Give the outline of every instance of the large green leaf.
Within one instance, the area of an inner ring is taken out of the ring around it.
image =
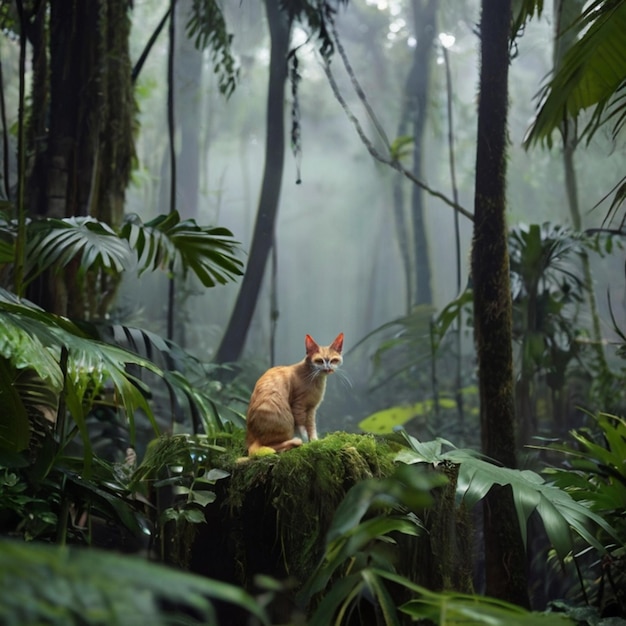
[[[0,542],[0,623],[5,624],[43,624],[63,626],[81,625],[124,626],[138,621],[155,626],[184,623],[217,626],[218,622],[212,601],[226,602],[240,607],[264,624],[269,623],[264,611],[254,599],[241,589],[218,581],[196,576],[138,558],[90,549],[76,549],[4,540]],[[167,612],[163,607],[165,602],[188,612],[185,617],[176,611]]]
[[[451,626],[461,625],[466,626],[563,626],[576,623],[571,618],[559,613],[548,613],[530,612],[518,606],[496,599],[482,596],[449,592],[436,592],[415,584],[403,577],[385,570],[373,569],[373,574],[384,580],[398,584],[411,591],[415,598],[401,606],[400,610],[418,620],[429,620],[436,624]]]
[[[64,267],[74,261],[78,262],[78,271],[82,273],[94,269],[103,269],[110,272],[119,273],[130,267],[132,256],[127,241],[121,239],[111,227],[104,223],[89,217],[71,217],[60,219],[49,218],[29,223],[26,254],[31,266],[28,279],[31,280],[44,271],[52,267]]]
[[[570,432],[575,445],[555,443],[539,448],[560,452],[567,461],[567,469],[549,469],[549,477],[560,487],[566,490],[575,500],[587,502],[594,511],[619,517],[626,499],[626,420],[622,417],[601,413],[595,416],[598,433],[588,429]]]
[[[4,328],[4,343],[0,340],[0,347],[15,367],[29,367],[35,371],[57,391],[65,388],[67,403],[84,435],[83,397],[87,390],[85,384],[111,384],[129,419],[132,438],[135,412],[141,410],[148,416],[156,432],[159,430],[145,395],[141,381],[129,372],[127,366],[131,364],[150,371],[161,377],[163,372],[150,361],[124,349],[95,340],[65,318],[45,312],[24,302],[16,303],[11,295],[0,289],[0,321]],[[60,364],[60,352],[64,347],[68,353],[67,382]],[[21,343],[18,349],[9,349],[15,346],[6,338],[18,337]],[[28,363],[24,361],[21,350],[33,357]]]
[[[327,535],[327,543],[324,558],[301,591],[301,596],[307,601],[326,588],[333,575],[349,560],[362,551],[369,544],[397,532],[410,535],[420,535],[424,528],[414,512],[422,510],[432,504],[430,490],[447,482],[447,478],[441,473],[429,473],[404,465],[399,465],[393,475],[384,479],[372,479],[359,482],[350,489],[336,511]],[[368,519],[363,519],[367,512],[382,509],[383,514]]]
[[[539,141],[552,145],[552,134],[567,118],[576,118],[582,111],[592,107],[596,108],[585,130],[589,138],[606,119],[611,118],[617,121],[613,132],[618,133],[626,120],[626,100],[622,96],[615,99],[626,80],[626,1],[595,0],[585,11],[575,26],[585,33],[565,54],[561,65],[541,93],[541,106],[526,139],[526,145]]]
[[[547,534],[559,557],[563,560],[574,548],[573,532],[582,537],[588,544],[602,552],[606,550],[589,529],[590,524],[594,524],[612,536],[616,536],[615,532],[607,522],[583,503],[575,501],[568,493],[553,484],[548,483],[541,475],[529,470],[519,470],[498,466],[486,460],[477,457],[476,453],[464,450],[453,449],[433,455],[433,449],[428,447],[428,454],[424,455],[423,444],[404,432],[409,448],[399,453],[398,460],[407,463],[431,463],[451,462],[459,465],[459,472],[457,482],[457,499],[470,508],[482,499],[494,486],[511,486],[521,534],[525,545],[527,538],[527,521],[535,510],[541,518]],[[447,446],[452,445],[444,441]]]
[[[132,249],[136,251],[140,273],[149,270],[163,269],[169,271],[178,269],[184,273],[192,270],[205,287],[212,287],[218,284],[224,284],[242,274],[242,262],[233,254],[238,245],[232,238],[232,233],[225,228],[200,226],[192,219],[181,221],[178,213],[174,212],[167,215],[162,215],[145,224],[135,215],[129,216],[121,232],[121,236],[127,239]]]

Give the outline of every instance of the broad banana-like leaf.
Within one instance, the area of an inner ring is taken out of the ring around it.
[[[521,534],[525,546],[527,541],[527,522],[532,513],[536,511],[542,520],[547,535],[559,558],[563,559],[574,550],[574,533],[578,535],[600,552],[605,552],[605,548],[588,528],[592,524],[600,527],[612,537],[616,537],[616,533],[606,521],[583,503],[575,501],[566,491],[546,481],[541,475],[529,470],[520,470],[503,467],[478,457],[475,452],[453,448],[439,454],[431,447],[427,447],[425,456],[423,443],[403,432],[409,447],[398,454],[397,460],[407,463],[431,463],[451,462],[459,465],[457,484],[457,500],[471,508],[487,494],[494,485],[511,486]],[[449,442],[441,440],[447,446],[452,446]]]

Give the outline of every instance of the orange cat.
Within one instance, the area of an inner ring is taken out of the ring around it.
[[[247,419],[246,446],[250,455],[257,453],[263,448],[270,448],[277,452],[281,452],[302,445],[302,437],[306,431],[309,441],[317,439],[316,422],[316,410],[323,400],[326,383],[326,375],[333,373],[342,363],[343,333],[340,333],[329,347],[320,346],[307,334],[305,338],[306,357],[295,365],[273,367],[263,374],[256,383],[248,406]],[[296,429],[300,437],[295,436]]]

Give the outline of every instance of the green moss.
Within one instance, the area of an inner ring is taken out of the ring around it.
[[[235,520],[252,513],[245,503],[255,489],[261,495],[259,505],[270,506],[275,513],[276,542],[280,547],[285,573],[300,581],[305,579],[322,554],[325,536],[337,507],[349,489],[360,480],[388,475],[392,470],[395,451],[388,443],[367,435],[333,433],[319,440],[280,454],[256,458],[233,467],[228,498],[231,518]],[[261,519],[263,511],[258,510],[256,519]],[[245,556],[240,556],[245,565]]]
[[[256,574],[264,574],[279,580],[291,579],[295,592],[307,580],[323,555],[326,535],[338,506],[352,486],[365,479],[389,477],[395,470],[394,458],[403,445],[392,436],[382,439],[372,435],[335,433],[280,454],[241,459],[245,452],[244,431],[238,431],[207,437],[183,436],[159,439],[147,456],[152,465],[160,466],[173,461],[183,467],[185,458],[194,460],[189,475],[201,475],[215,467],[229,473],[209,488],[217,497],[204,508],[203,523],[178,522],[168,543],[171,550],[169,560],[205,575],[253,589]],[[393,536],[397,543],[394,557],[398,573],[430,588],[471,591],[471,553],[468,517],[455,506],[456,466],[430,467],[433,472],[445,471],[451,481],[434,492],[434,505],[419,514],[427,530],[421,537]]]

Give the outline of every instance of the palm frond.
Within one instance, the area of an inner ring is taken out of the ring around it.
[[[626,85],[626,3],[603,0],[595,0],[584,12],[575,25],[585,34],[565,53],[561,66],[539,94],[540,108],[525,140],[526,146],[543,141],[551,148],[553,132],[559,129],[564,122],[571,118],[577,118],[584,109],[595,108],[583,132],[589,140],[601,125],[611,118],[615,121],[613,133],[617,134],[626,124],[626,100],[623,96],[615,97]]]
[[[241,427],[245,426],[245,418],[237,410],[217,400],[211,389],[212,376],[207,366],[174,342],[148,330],[117,324],[98,324],[93,327],[93,332],[108,343],[118,345],[152,361],[162,370],[161,379],[167,388],[172,406],[170,416],[184,416],[190,419],[195,431],[199,432],[201,426],[207,434],[224,430],[224,420]],[[172,424],[166,424],[168,430]]]
[[[511,31],[512,35],[511,39],[514,40],[519,33],[523,31],[525,24],[535,16],[540,17],[543,11],[544,5],[544,0],[521,0],[523,1],[514,3],[514,12]]]
[[[242,262],[233,254],[238,245],[232,238],[232,233],[225,228],[200,226],[192,219],[181,221],[177,211],[166,215],[162,215],[144,224],[136,215],[129,216],[121,231],[121,236],[128,240],[130,246],[137,252],[140,274],[147,270],[163,269],[167,271],[179,270],[185,273],[193,271],[205,287],[212,287],[218,284],[224,284],[242,275]]]
[[[124,349],[95,340],[67,319],[46,312],[23,301],[17,302],[12,294],[0,289],[0,320],[5,331],[0,338],[0,347],[4,356],[12,361],[15,367],[28,367],[38,373],[41,379],[58,391],[64,387],[70,392],[67,398],[69,409],[74,408],[74,419],[81,419],[80,411],[85,395],[87,382],[94,385],[110,384],[121,401],[132,428],[135,411],[141,410],[148,416],[156,432],[158,428],[146,398],[141,381],[128,371],[128,365],[134,365],[162,376],[162,371],[150,361]],[[68,352],[67,378],[61,366],[61,351],[64,347]]]
[[[61,268],[74,261],[78,261],[78,272],[83,273],[93,269],[102,269],[109,272],[119,273],[130,267],[132,255],[127,242],[119,237],[115,231],[105,223],[89,217],[70,217],[61,219],[48,218],[31,222],[28,227],[27,248],[26,253],[30,263],[29,282],[51,267]]]
[[[219,1],[213,0],[193,0],[188,21],[186,27],[188,37],[194,40],[195,46],[200,50],[209,49],[211,52],[215,71],[219,76],[219,84],[220,92],[227,96],[231,95],[235,88],[238,75],[238,71],[235,58],[232,53],[231,46],[233,36],[227,32],[226,24]]]

